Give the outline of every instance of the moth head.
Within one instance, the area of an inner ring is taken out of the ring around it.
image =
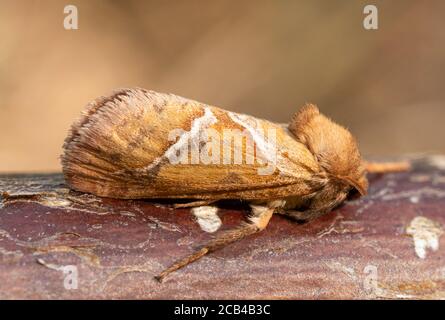
[[[347,129],[335,123],[320,113],[318,108],[312,104],[307,104],[295,113],[289,125],[289,130],[295,135],[297,139],[307,147],[316,158],[319,164],[325,172],[335,180],[339,182],[355,189],[363,195],[367,193],[368,184],[364,164],[361,157],[356,140]]]

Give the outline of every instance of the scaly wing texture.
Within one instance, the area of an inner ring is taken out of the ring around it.
[[[222,199],[234,198],[245,199],[270,199],[281,197],[310,195],[320,188],[324,179],[316,160],[309,150],[280,125],[245,115],[235,113],[170,94],[163,94],[142,89],[121,89],[106,97],[101,97],[90,103],[80,119],[73,125],[64,145],[62,164],[67,183],[74,189],[102,196],[120,198],[177,198]],[[214,142],[219,142],[219,156],[213,156],[218,144],[206,144],[199,139],[203,132]],[[184,150],[188,151],[186,160],[181,163],[172,163]],[[204,164],[198,156],[205,150],[212,160]],[[234,133],[242,133],[242,143],[234,143]],[[236,155],[242,155],[242,161],[234,162]],[[272,142],[270,132],[274,132],[276,142]],[[192,150],[197,151],[198,158],[194,158]]]

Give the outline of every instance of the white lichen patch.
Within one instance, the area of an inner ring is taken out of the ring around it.
[[[431,180],[431,176],[430,175],[422,174],[414,174],[409,177],[409,179],[410,181],[418,183],[422,183],[429,182]]]
[[[409,225],[406,230],[407,234],[412,236],[414,241],[414,245],[415,251],[418,257],[422,259],[426,258],[427,249],[429,248],[433,251],[437,251],[439,248],[439,239],[443,231],[443,230],[440,224],[425,217],[419,216],[413,219]]]
[[[217,214],[218,208],[214,206],[199,206],[201,207],[196,207],[191,210],[193,215],[195,216],[198,223],[203,231],[210,233],[216,232],[220,227],[222,222]]]
[[[445,170],[445,156],[439,155],[433,155],[435,156],[428,157],[428,161],[430,164],[431,165],[441,170]]]
[[[63,198],[50,196],[44,196],[46,197],[42,197],[38,202],[43,205],[50,207],[67,207],[71,205],[71,201],[68,200]]]

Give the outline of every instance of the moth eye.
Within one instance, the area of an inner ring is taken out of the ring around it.
[[[355,188],[352,186],[348,186],[346,193],[347,193],[347,199],[349,199],[350,200],[359,198],[361,196],[359,191]]]

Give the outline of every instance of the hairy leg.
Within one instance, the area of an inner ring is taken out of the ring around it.
[[[218,200],[197,200],[199,201],[194,201],[186,203],[180,203],[172,204],[172,207],[176,209],[183,208],[190,208],[204,206],[211,204],[217,201]]]
[[[229,244],[242,239],[247,236],[251,235],[265,229],[276,208],[283,205],[283,201],[273,201],[264,206],[260,205],[251,205],[252,212],[248,219],[250,222],[244,222],[236,228],[222,232],[213,239],[208,242],[193,253],[177,261],[170,266],[155,277],[158,281],[162,282],[165,277],[171,273],[199,259],[208,253],[224,247]]]
[[[299,211],[300,210],[288,210],[280,209],[276,212],[299,222],[304,222],[308,221],[313,220],[331,211],[345,200],[347,196],[347,193],[342,192],[335,195],[335,197],[327,197],[323,192],[315,197],[310,205],[307,209]]]

